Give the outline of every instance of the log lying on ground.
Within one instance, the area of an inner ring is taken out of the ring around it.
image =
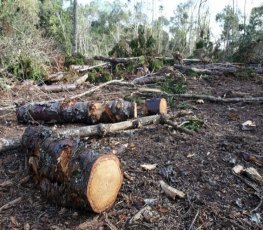
[[[161,116],[159,115],[151,115],[153,116],[148,116],[130,120],[111,124],[104,124],[92,125],[75,128],[73,128],[62,130],[57,131],[57,134],[62,137],[79,137],[98,136],[102,136],[113,133],[117,131],[129,129],[134,129],[143,126],[160,123],[160,120]],[[2,139],[1,137],[0,142],[0,153],[6,151],[12,150],[21,147],[21,141],[19,138],[9,139]]]
[[[251,70],[259,74],[262,74],[263,72],[263,67],[260,66],[248,65],[241,66],[230,64],[216,63],[218,64],[206,64],[200,65],[202,64],[190,65],[185,65],[175,64],[174,67],[179,70],[184,71],[189,71],[189,70],[199,74],[216,75],[222,75],[225,73],[235,73],[239,71],[246,70]]]
[[[132,84],[141,85],[154,83],[162,81],[165,81],[166,80],[166,76],[159,76],[151,75],[147,75],[145,76],[141,76],[143,77],[136,78],[131,82]]]
[[[102,63],[94,66],[84,65],[71,65],[70,68],[71,69],[78,72],[83,72],[99,67],[107,67],[111,65],[108,63]]]
[[[80,144],[78,140],[66,138],[62,139],[57,138],[55,133],[53,133],[46,127],[41,126],[29,127],[25,130],[22,139],[22,145],[26,152],[29,164],[40,185],[40,189],[45,196],[52,201],[61,205],[91,210],[99,214],[112,206],[116,199],[122,183],[122,173],[120,167],[120,163],[116,155],[109,153],[102,154],[91,149],[87,149],[83,144]]]
[[[125,101],[121,99],[101,103],[89,102],[85,102],[67,101],[61,102],[57,101],[46,103],[39,103],[22,105],[17,108],[16,113],[18,122],[23,123],[27,123],[31,121],[43,122],[50,123],[65,123],[80,122],[88,124],[95,124],[100,122],[105,123],[109,123],[123,121],[132,118],[136,117],[136,103]]]
[[[144,115],[164,114],[167,114],[167,103],[166,99],[162,98],[152,98],[154,99],[149,99],[145,100],[144,109]]]
[[[100,56],[94,56],[94,58],[92,59],[103,61],[112,63],[116,64],[121,63],[126,63],[130,61],[137,60],[141,59],[139,58],[141,57],[135,57],[119,58],[108,57]]]
[[[73,91],[75,90],[82,84],[87,80],[88,76],[86,73],[85,75],[78,78],[74,83],[70,84],[64,84],[48,85],[44,85],[39,87],[39,89],[45,92],[52,92],[54,93],[64,91]]]

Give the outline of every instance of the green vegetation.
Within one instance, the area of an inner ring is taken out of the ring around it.
[[[177,5],[172,16],[168,19],[165,14],[165,6],[156,1],[127,1],[106,1],[102,0],[92,1],[87,5],[78,4],[77,29],[77,51],[72,54],[73,26],[73,1],[49,0],[10,0],[1,2],[0,13],[0,69],[6,69],[18,79],[40,79],[55,61],[58,54],[65,57],[65,66],[67,67],[71,64],[86,64],[87,57],[91,58],[95,55],[109,55],[115,57],[123,57],[142,56],[139,61],[114,66],[112,72],[118,78],[124,77],[126,71],[134,73],[138,67],[145,66],[151,71],[156,71],[164,65],[170,64],[174,62],[152,58],[158,56],[166,56],[171,57],[175,51],[180,51],[184,57],[199,58],[206,61],[220,62],[229,61],[251,63],[263,63],[263,6],[253,7],[249,18],[236,8],[236,4],[226,5],[224,9],[216,15],[216,20],[222,29],[222,34],[216,34],[217,40],[212,41],[212,33],[210,25],[211,18],[207,1],[200,1],[198,5],[193,1],[187,0]],[[170,92],[182,93],[185,89],[183,82],[177,82],[173,87],[163,86]],[[159,9],[158,18],[154,17],[156,12],[148,13],[144,9],[149,9],[151,4],[155,4]],[[105,81],[111,78],[112,73],[105,73],[101,78]],[[240,73],[240,77],[253,76],[253,73]],[[193,73],[187,74],[191,76],[197,76]]]
[[[186,91],[186,87],[185,82],[181,79],[175,79],[175,77],[174,76],[170,76],[165,79],[167,80],[162,83],[161,84],[161,90],[169,94],[184,94]]]
[[[183,127],[190,130],[197,132],[202,126],[203,124],[203,122],[199,120],[192,118],[194,119],[189,119],[183,123],[182,127]]]

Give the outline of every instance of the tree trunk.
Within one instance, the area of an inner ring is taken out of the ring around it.
[[[78,15],[77,14],[78,10],[77,7],[78,9],[78,4],[77,0],[74,0],[73,3],[73,33],[72,40],[73,38],[72,43],[72,53],[75,54],[77,53],[77,32],[78,34],[77,27],[77,19]]]
[[[112,206],[115,201],[122,183],[122,173],[120,167],[120,163],[117,157],[113,153],[102,154],[92,149],[87,149],[84,145],[79,143],[79,140],[66,138],[62,139],[57,138],[55,133],[53,133],[46,127],[40,125],[35,127],[28,127],[25,131],[22,138],[22,146],[25,148],[29,165],[38,181],[42,192],[49,200],[64,206],[74,207],[91,210],[95,212],[100,213]]]
[[[120,99],[102,103],[87,102],[65,101],[62,102],[56,101],[48,103],[43,103],[29,104],[23,105],[17,108],[16,113],[18,122],[23,123],[28,123],[34,121],[38,122],[51,123],[66,123],[79,122],[88,124],[105,123],[110,123],[122,121],[132,118],[136,117],[136,104]]]

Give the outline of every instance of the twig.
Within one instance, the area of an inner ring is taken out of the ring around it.
[[[9,202],[1,207],[0,208],[0,212],[1,212],[12,207],[18,203],[22,200],[22,197],[18,197],[20,198],[16,198],[15,200]]]
[[[191,230],[199,214],[199,210],[200,212],[199,208],[198,210],[189,228],[189,230]]]
[[[105,222],[107,226],[108,226],[110,230],[117,230],[117,227],[112,224],[108,217],[107,213],[104,213]]]
[[[173,122],[169,120],[164,116],[162,116],[161,121],[162,122],[173,127],[174,129],[179,131],[182,132],[183,132],[190,135],[194,135],[195,133],[192,131],[185,128],[179,126]]]
[[[107,85],[117,83],[119,83],[123,80],[113,80],[109,81],[94,87],[88,90],[87,91],[77,95],[71,97],[68,99],[72,99],[70,100],[78,98],[91,94],[96,91],[103,87],[105,87]],[[65,99],[63,98],[64,99],[59,99],[59,101],[61,101]]]
[[[253,212],[254,212],[258,210],[261,206],[263,202],[263,196],[262,196],[260,191],[258,187],[256,185],[249,181],[239,175],[235,173],[232,173],[240,179],[247,185],[253,189],[254,189],[255,193],[254,193],[260,200],[259,204],[252,210],[250,211]]]

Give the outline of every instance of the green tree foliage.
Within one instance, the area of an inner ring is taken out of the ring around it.
[[[223,43],[225,52],[221,53],[224,54],[223,58],[231,61],[231,58],[234,51],[238,46],[240,36],[239,23],[239,14],[236,13],[232,7],[228,5],[224,8],[223,12],[216,15],[216,21],[220,23],[223,30],[222,32],[221,39]]]
[[[38,28],[43,32],[43,36],[52,38],[55,41],[57,46],[68,54],[70,54],[72,49],[71,36],[72,38],[72,5],[66,8],[63,7],[63,1],[59,0],[40,0],[40,6],[39,19]]]
[[[40,3],[36,0],[11,0],[2,2],[0,10],[0,48],[1,52],[0,61],[1,66],[9,69],[13,74],[22,79],[29,78],[35,78],[37,79],[44,75],[44,71],[43,64],[48,61],[48,54],[51,50],[51,42],[42,38],[41,30],[40,32],[37,27],[39,21]]]
[[[246,28],[243,28],[245,32],[242,36],[239,41],[239,45],[237,50],[234,54],[233,56],[235,61],[253,63],[263,63],[263,6],[259,6],[261,7],[256,7],[252,9],[250,17],[249,23]]]

